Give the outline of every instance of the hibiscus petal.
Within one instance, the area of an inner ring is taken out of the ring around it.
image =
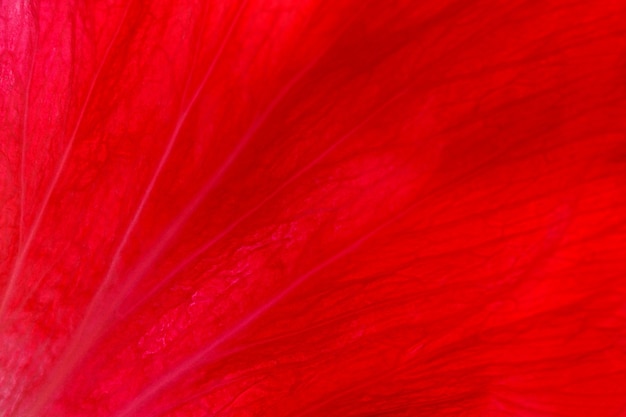
[[[625,245],[625,147],[626,4],[609,0],[591,4],[562,0],[540,2],[287,0],[51,2],[2,2],[0,80],[2,125],[0,129],[0,409],[2,416],[418,416],[618,416],[626,411],[626,267],[620,262]]]

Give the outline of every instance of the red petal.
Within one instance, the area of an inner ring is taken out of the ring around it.
[[[556,0],[540,2],[306,0],[302,1],[135,1],[2,3],[0,80],[2,124],[0,128],[0,415],[9,417],[76,416],[507,416],[617,416],[626,413],[626,268],[621,260],[625,249],[626,73],[625,5],[621,1],[579,2]]]

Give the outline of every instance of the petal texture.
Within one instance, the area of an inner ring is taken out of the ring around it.
[[[622,1],[342,0],[106,0],[65,2],[13,0],[0,7],[0,417],[148,417],[425,416],[626,417],[626,145],[626,5]]]

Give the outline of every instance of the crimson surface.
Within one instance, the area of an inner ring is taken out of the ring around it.
[[[349,0],[175,0],[18,1],[0,2],[0,416],[5,417],[362,417],[387,416],[625,417],[626,411],[626,5],[623,1]]]

